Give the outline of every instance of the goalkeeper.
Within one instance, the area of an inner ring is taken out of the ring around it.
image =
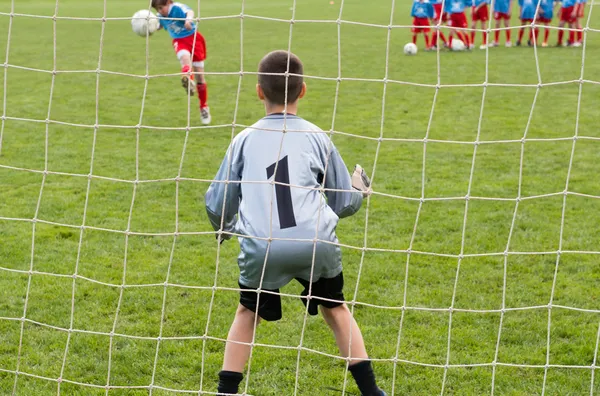
[[[349,368],[363,396],[381,396],[386,394],[378,388],[361,333],[344,300],[341,253],[335,231],[338,219],[352,215],[359,210],[364,196],[371,192],[369,179],[358,165],[351,177],[339,153],[325,132],[297,115],[298,101],[306,92],[301,61],[288,51],[273,51],[259,61],[257,95],[264,102],[266,116],[236,136],[230,145],[223,161],[205,197],[208,216],[221,241],[230,238],[230,233],[238,233],[241,252],[238,256],[240,300],[227,340],[222,370],[219,374],[218,393],[236,394],[250,353],[255,327],[255,312],[259,320],[276,321],[282,317],[279,289],[295,279],[305,287],[302,300],[311,315],[316,315],[320,304],[322,315],[334,334],[341,356],[350,358]]]

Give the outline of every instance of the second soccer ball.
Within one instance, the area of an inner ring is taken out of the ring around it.
[[[452,51],[462,51],[466,49],[466,47],[463,41],[459,39],[455,38],[452,39],[451,47]]]
[[[132,26],[132,30],[138,35],[144,37],[147,35],[150,35],[158,30],[160,25],[158,18],[148,10],[138,10],[133,16],[131,22]]]
[[[417,47],[414,43],[410,42],[412,43],[407,43],[404,47],[404,54],[407,55],[416,55],[418,50]]]

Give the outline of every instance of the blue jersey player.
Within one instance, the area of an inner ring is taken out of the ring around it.
[[[540,0],[539,17],[537,18],[537,22],[546,26],[544,33],[544,39],[542,43],[542,47],[548,47],[548,42],[549,34],[550,30],[547,28],[552,21],[554,15],[554,11],[555,7],[558,2],[557,0]]]
[[[434,18],[434,9],[432,4],[427,0],[414,0],[410,15],[413,17],[412,38],[412,42],[416,45],[418,33],[423,33],[426,46],[425,49],[429,51],[430,47],[429,35],[430,27],[429,20]]]
[[[505,47],[511,47],[511,32],[509,28],[510,26],[512,0],[492,0],[495,24],[494,40],[491,45],[494,47],[498,46],[499,37],[500,33],[500,26],[502,21],[505,28],[506,38]]]
[[[181,64],[182,78],[182,85],[188,94],[193,96],[197,90],[200,105],[201,123],[208,124],[212,121],[207,101],[207,86],[204,74],[204,65],[206,57],[206,45],[204,37],[197,31],[193,10],[187,5],[169,0],[152,0],[152,7],[156,9],[160,24],[160,28],[167,30],[171,37],[174,50]]]
[[[520,47],[524,33],[525,29],[524,25],[532,23],[536,18],[539,0],[518,0],[519,5],[520,9],[520,14],[521,26],[519,30],[517,43],[515,44]],[[539,30],[536,25],[536,28],[530,27],[529,33],[528,46],[533,46],[534,42],[537,43],[538,36]]]
[[[575,40],[575,29],[577,21],[577,12],[576,8],[577,4],[577,0],[561,0],[562,5],[560,11],[560,20],[558,26],[560,28],[558,32],[558,39],[557,46],[562,46],[563,44],[562,39],[563,41],[564,31],[563,29],[566,23],[570,29],[569,34],[569,39],[566,45],[569,46],[574,44]]]
[[[282,317],[279,289],[295,279],[305,288],[302,300],[311,315],[317,315],[319,304],[324,319],[333,331],[341,355],[346,359],[362,396],[386,396],[378,387],[359,327],[344,301],[341,253],[335,230],[339,219],[356,213],[361,205],[363,196],[370,193],[370,182],[358,165],[352,177],[327,133],[297,115],[298,101],[306,92],[301,61],[295,55],[285,51],[272,51],[259,62],[257,95],[263,101],[267,115],[234,138],[218,171],[205,196],[208,216],[220,240],[228,239],[232,233],[239,235],[241,252],[238,257],[240,300],[226,343],[222,370],[219,374],[218,394],[236,394],[250,353],[255,327],[261,320],[274,321]]]

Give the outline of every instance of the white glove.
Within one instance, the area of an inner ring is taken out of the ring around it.
[[[352,176],[352,184],[353,188],[363,192],[363,197],[366,197],[372,193],[371,182],[369,178],[366,174],[364,170],[361,166],[357,164],[354,169]]]

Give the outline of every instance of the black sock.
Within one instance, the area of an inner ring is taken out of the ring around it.
[[[349,370],[354,378],[358,387],[360,391],[363,396],[377,396],[381,395],[381,391],[376,384],[375,377],[371,364],[371,361],[368,360],[349,366]]]
[[[243,378],[243,374],[238,372],[226,371],[223,370],[219,372],[219,376],[218,393],[234,394],[238,393],[238,389],[239,385]]]

